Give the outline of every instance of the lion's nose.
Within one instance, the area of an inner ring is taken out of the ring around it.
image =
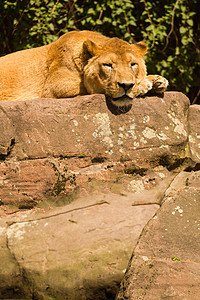
[[[127,91],[134,86],[134,83],[122,83],[118,82],[118,86],[121,87],[126,91]]]

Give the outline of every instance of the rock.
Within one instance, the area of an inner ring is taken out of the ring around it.
[[[91,183],[98,185],[103,185],[102,189],[111,187],[105,186],[105,182],[116,181],[122,172],[135,174],[141,169],[147,169],[157,166],[162,165],[172,169],[181,164],[189,156],[188,131],[188,119],[189,99],[181,93],[167,92],[163,98],[156,97],[136,98],[132,109],[125,114],[115,115],[110,112],[107,106],[103,95],[94,95],[79,97],[72,99],[42,99],[19,102],[6,102],[0,103],[0,109],[3,122],[0,138],[0,156],[1,160],[0,177],[0,197],[2,204],[23,208],[33,207],[43,200],[44,201],[56,196],[59,203],[68,202],[77,197],[77,192],[81,195],[90,193]],[[197,155],[193,155],[193,161],[199,161]]]
[[[199,163],[200,163],[200,121],[199,123],[200,115],[200,106],[198,105],[192,105],[189,110],[189,140],[191,155],[193,159]]]
[[[116,160],[128,158],[138,161],[135,155],[137,150],[139,153],[138,160],[144,163],[140,153],[150,148],[158,148],[161,153],[165,153],[167,149],[181,144],[185,142],[187,137],[187,116],[189,104],[188,98],[181,93],[167,92],[164,98],[154,97],[149,97],[136,99],[132,109],[128,112],[119,116],[113,115],[108,109],[103,95],[96,95],[77,97],[73,99],[42,99],[19,102],[6,102],[0,103],[1,110],[4,114],[3,133],[0,138],[0,144],[3,149],[0,154],[4,156],[7,149],[10,158],[15,156],[18,160],[33,159],[42,159],[50,156],[54,157],[87,156],[92,157],[93,159],[101,157],[110,160]],[[8,149],[12,148],[12,154]],[[151,152],[148,156],[152,157]]]
[[[200,171],[190,173],[184,172],[179,173],[169,188],[166,192],[164,202],[160,209],[147,225],[144,230],[135,249],[127,271],[123,280],[117,300],[128,299],[132,300],[137,299],[146,299],[150,300],[157,299],[166,299],[172,297],[175,299],[192,299],[196,300],[199,299],[200,289],[200,270],[199,266],[200,256],[200,248],[199,244],[200,236],[200,192],[199,188],[200,184]]]
[[[17,297],[21,296],[25,299],[69,299],[114,299],[117,290],[133,248],[144,226],[158,209],[158,205],[142,206],[132,206],[132,198],[113,194],[108,194],[80,199],[62,208],[48,210],[44,213],[39,210],[25,212],[6,217],[2,220],[0,229],[2,254],[0,264],[0,270],[6,270],[6,273],[0,273],[0,297],[9,296],[9,291],[15,287]]]
[[[200,163],[199,156],[199,127],[196,122],[199,112],[198,106],[189,106],[189,100],[183,94],[175,92],[166,92],[163,97],[148,97],[135,99],[132,109],[123,113],[108,106],[103,95],[94,95],[79,97],[72,99],[39,99],[20,102],[0,102],[0,217],[0,299],[66,299],[111,300],[115,298],[119,285],[127,268],[126,272],[118,297],[120,299],[139,299],[135,295],[152,299],[156,299],[157,293],[163,297],[176,296],[186,300],[189,292],[195,295],[199,292],[198,249],[198,226],[199,176]],[[181,286],[187,275],[191,288],[187,290]],[[127,265],[134,249],[134,254],[128,268]],[[145,295],[145,290],[149,291],[150,298]],[[179,278],[181,265],[183,277]],[[173,275],[173,280],[169,279],[169,273]],[[191,216],[195,216],[194,223]]]

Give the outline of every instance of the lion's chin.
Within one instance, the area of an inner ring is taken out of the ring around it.
[[[133,101],[133,99],[127,96],[121,96],[123,97],[114,98],[110,98],[111,101],[113,105],[118,106],[116,107],[121,107],[128,106],[132,105]]]
[[[106,95],[106,103],[108,108],[112,113],[116,115],[123,114],[127,113],[131,108],[133,103],[133,99],[129,97],[125,96],[127,97],[113,98],[111,97]]]

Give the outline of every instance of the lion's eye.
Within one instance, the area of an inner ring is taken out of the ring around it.
[[[135,63],[131,63],[131,68],[133,68],[138,64]]]
[[[103,63],[103,65],[106,69],[111,70],[113,66],[112,65],[111,63]]]

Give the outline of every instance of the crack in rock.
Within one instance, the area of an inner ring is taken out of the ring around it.
[[[68,210],[52,214],[39,218],[31,219],[24,221],[14,221],[8,222],[6,223],[10,226],[12,226],[16,224],[21,224],[25,223],[34,222],[47,219],[61,215],[85,209],[92,207],[101,205],[106,204],[111,204],[108,201],[104,200],[97,202],[93,204],[88,205],[81,207],[75,208]]]
[[[15,146],[15,138],[12,138],[10,142],[10,144],[7,148],[7,153],[5,154],[0,154],[0,161],[5,161],[11,153],[13,149]]]

